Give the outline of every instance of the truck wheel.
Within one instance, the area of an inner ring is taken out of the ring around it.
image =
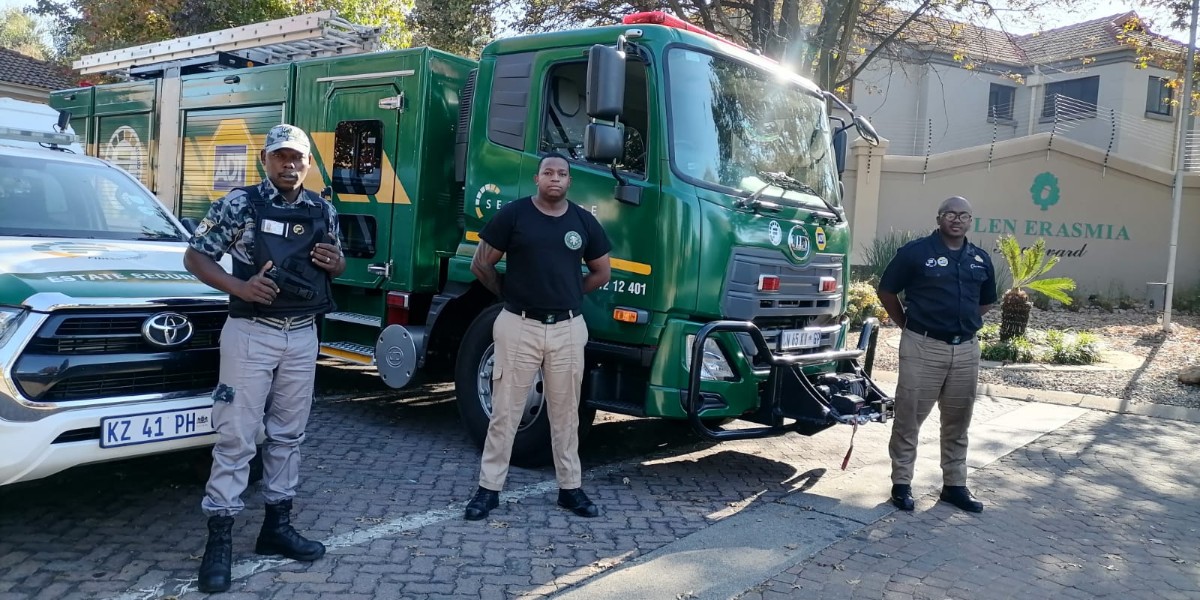
[[[485,442],[492,411],[492,380],[494,357],[493,325],[502,307],[495,305],[483,311],[470,325],[463,339],[457,358],[455,385],[460,418],[469,435],[478,447],[482,448]],[[530,390],[513,445],[511,464],[522,467],[539,467],[552,463],[552,450],[549,420],[543,393],[541,373],[539,371]],[[581,441],[586,437],[595,415],[595,410],[581,407],[579,418],[579,437]]]

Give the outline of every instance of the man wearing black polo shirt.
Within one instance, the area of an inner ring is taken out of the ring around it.
[[[479,488],[465,509],[466,520],[483,520],[498,504],[498,494],[506,481],[514,438],[537,370],[542,370],[544,396],[550,421],[553,457],[559,489],[558,504],[582,517],[597,517],[600,511],[581,489],[581,469],[578,453],[578,411],[588,331],[580,312],[583,296],[610,281],[610,242],[594,215],[565,198],[571,182],[569,161],[561,154],[551,153],[541,158],[535,178],[537,194],[505,204],[480,232],[480,240],[471,267],[478,280],[505,303],[493,327],[495,350],[492,415],[482,456]],[[495,267],[506,256],[506,273],[502,282]],[[588,275],[581,275],[581,264],[586,264]]]
[[[976,392],[980,355],[976,333],[982,326],[982,317],[997,300],[993,266],[988,252],[965,240],[972,220],[970,204],[963,197],[951,197],[943,202],[937,212],[938,229],[929,236],[911,242],[900,249],[883,274],[877,292],[890,318],[903,329],[899,351],[899,375],[895,398],[895,416],[889,450],[892,462],[891,503],[908,512],[915,508],[911,487],[920,426],[937,403],[941,416],[941,465],[943,472],[943,486],[940,499],[968,512],[982,512],[983,506],[966,487],[968,434]],[[897,295],[902,292],[906,295],[903,304]]]

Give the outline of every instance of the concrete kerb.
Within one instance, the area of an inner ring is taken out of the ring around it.
[[[979,384],[977,395],[1000,398],[1056,404],[1124,414],[1128,414],[1196,423],[1200,423],[1200,409],[1176,406],[1145,403],[1136,403],[1124,399],[1069,392],[1023,388],[993,384]],[[871,377],[882,382],[895,383],[898,377],[897,372],[885,371],[875,371]]]

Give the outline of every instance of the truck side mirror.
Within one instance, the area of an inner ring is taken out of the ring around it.
[[[856,114],[853,118],[853,122],[859,135],[871,146],[878,146],[880,142],[880,136],[869,121],[862,116]]]
[[[845,127],[837,130],[833,137],[832,143],[834,152],[838,175],[844,173],[847,159],[847,147],[848,137]]]
[[[625,76],[625,54],[615,48],[602,45],[593,45],[590,49],[588,55],[586,98],[586,110],[589,118],[612,121],[619,119],[623,112]]]
[[[584,154],[588,161],[605,164],[622,159],[624,152],[624,135],[621,127],[614,125],[599,123],[592,123],[586,126],[584,137]]]

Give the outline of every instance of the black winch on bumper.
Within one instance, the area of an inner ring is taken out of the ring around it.
[[[874,421],[884,423],[894,415],[894,400],[880,389],[868,376],[878,336],[878,320],[870,318],[863,324],[857,348],[804,354],[777,354],[770,349],[760,329],[752,322],[727,320],[710,322],[700,329],[692,346],[691,369],[684,405],[691,425],[698,435],[714,441],[722,441],[768,437],[791,432],[811,435],[840,423],[856,425]],[[704,408],[700,391],[704,345],[709,336],[725,332],[747,334],[753,342],[756,351],[754,363],[771,369],[761,393],[758,410],[741,418],[764,426],[729,430],[708,428],[700,414]],[[806,375],[802,368],[830,363],[837,364],[835,373]]]

